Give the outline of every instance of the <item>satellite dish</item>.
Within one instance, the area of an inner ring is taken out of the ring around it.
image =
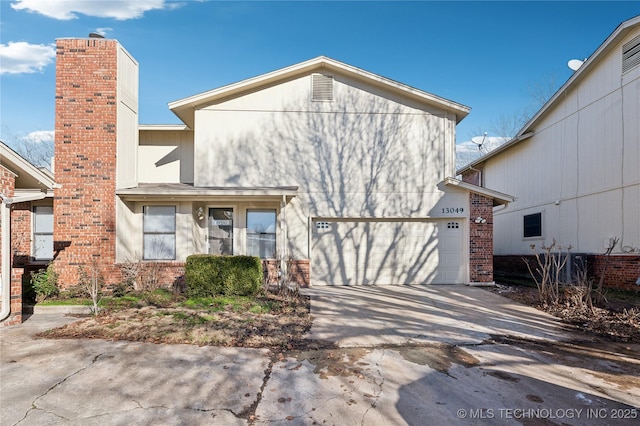
[[[583,65],[584,61],[577,59],[573,59],[569,61],[568,62],[568,66],[571,70],[576,71]]]

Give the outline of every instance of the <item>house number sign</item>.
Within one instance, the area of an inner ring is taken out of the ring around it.
[[[452,208],[454,207],[445,207],[447,208],[442,208],[442,213],[445,214],[464,213],[464,208],[460,207]]]

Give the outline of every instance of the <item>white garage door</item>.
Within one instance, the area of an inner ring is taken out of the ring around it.
[[[463,283],[465,278],[463,232],[462,222],[457,220],[403,221],[344,221],[319,219],[312,222],[312,254],[311,275],[312,285],[374,285],[413,284],[454,284]]]

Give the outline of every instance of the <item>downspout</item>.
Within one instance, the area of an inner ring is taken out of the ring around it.
[[[2,269],[0,274],[1,280],[2,302],[0,314],[0,321],[4,321],[10,314],[10,299],[11,295],[10,291],[11,279],[11,247],[10,216],[11,204],[16,203],[34,201],[45,198],[46,194],[42,192],[36,194],[13,198],[8,197],[0,192],[1,207],[2,231],[2,245],[1,249],[2,263]]]
[[[280,277],[280,282],[281,286],[287,284],[289,271],[287,269],[287,252],[286,254],[287,246],[287,240],[286,217],[286,196],[282,194],[282,198],[280,204],[280,223],[282,239],[282,248],[280,251],[281,255],[279,269],[283,275]]]

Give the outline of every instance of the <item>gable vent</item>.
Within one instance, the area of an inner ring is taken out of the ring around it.
[[[639,65],[640,65],[640,34],[628,42],[623,45],[622,52],[622,72],[624,73]]]
[[[333,76],[329,75],[319,74],[312,74],[312,101],[333,101],[333,83],[334,81]]]

